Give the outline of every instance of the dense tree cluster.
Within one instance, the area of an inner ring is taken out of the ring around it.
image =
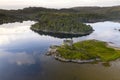
[[[23,16],[19,14],[20,15],[16,15],[19,13],[17,13],[10,11],[0,11],[0,24],[14,22],[20,22],[28,19],[25,17],[21,17]]]
[[[61,13],[48,13],[50,14],[45,14],[41,16],[40,15],[40,19],[39,22],[33,25],[32,27],[33,31],[35,29],[43,31],[43,30],[47,32],[54,32],[67,33],[71,33],[76,34],[76,33],[80,34],[88,32],[92,32],[93,31],[92,27],[91,27],[88,25],[81,23],[79,17],[77,16],[80,16],[75,14]]]

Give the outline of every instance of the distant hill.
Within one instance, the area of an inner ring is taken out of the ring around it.
[[[109,12],[120,11],[120,6],[115,6],[111,7],[77,7],[69,8],[74,10],[77,11],[89,12],[93,12],[94,11],[96,13],[100,13],[98,12],[104,13]]]
[[[70,8],[81,13],[93,13],[102,14],[108,16],[109,18],[116,19],[120,19],[120,6],[115,6],[111,7],[76,7]]]
[[[30,7],[22,9],[14,10],[6,10],[0,9],[0,22],[1,24],[7,22],[23,21],[24,20],[38,20],[36,21],[40,20],[40,16],[41,16],[47,13],[48,15],[53,13],[54,14],[62,14],[60,13],[64,14],[62,13],[66,14],[70,14],[75,15],[79,17],[79,21],[80,20],[83,22],[93,22],[107,20],[119,20],[120,18],[120,6],[115,6],[111,7],[76,7],[59,9],[54,9],[39,7]]]

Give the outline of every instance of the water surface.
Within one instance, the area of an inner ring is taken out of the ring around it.
[[[56,60],[52,57],[47,56],[46,57],[44,53],[46,52],[50,45],[59,44],[57,45],[61,44],[64,39],[57,38],[50,36],[44,35],[40,35],[30,30],[30,25],[34,24],[36,22],[30,21],[26,21],[22,23],[15,22],[17,23],[12,23],[0,25],[0,80],[120,80],[120,75],[119,77],[120,71],[120,60],[110,62],[109,67],[106,67],[101,64],[102,63],[94,64],[82,64],[68,63],[60,62]],[[111,22],[107,21],[108,22],[89,23],[87,23],[93,27],[95,31],[91,34],[90,35],[76,38],[73,38],[74,42],[84,40],[91,39],[95,39],[109,42],[114,43],[111,45],[115,46],[120,47],[120,32],[117,30],[120,29],[120,23]]]

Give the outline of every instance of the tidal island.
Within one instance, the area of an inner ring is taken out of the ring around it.
[[[120,50],[119,48],[115,48],[111,46],[106,42],[95,40],[87,40],[74,43],[73,42],[72,40],[64,40],[63,44],[60,46],[51,46],[48,51],[47,55],[52,55],[58,60],[66,62],[84,63],[94,62],[98,61],[99,62],[107,62],[118,59],[119,57],[120,59]]]
[[[65,34],[74,35],[72,36],[77,35],[81,35],[79,36],[83,35],[87,35],[93,32],[94,31],[92,27],[89,25],[87,25],[81,22],[79,18],[78,18],[76,14],[64,13],[43,13],[44,15],[38,17],[39,21],[38,19],[38,23],[37,23],[33,25],[32,25],[31,29],[34,31],[39,32],[37,33],[41,32],[50,34],[51,33],[55,33],[57,35],[58,33],[58,37],[60,34],[67,35]]]

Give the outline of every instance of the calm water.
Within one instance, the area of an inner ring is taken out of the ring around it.
[[[95,64],[83,64],[67,63],[56,61],[53,57],[45,56],[44,52],[45,53],[51,44],[52,45],[61,44],[64,39],[61,39],[48,36],[40,35],[30,30],[30,25],[34,24],[35,22],[30,21],[26,21],[22,23],[12,23],[0,25],[0,80],[120,80],[120,75],[119,77],[120,71],[120,60],[114,61],[109,64],[111,66],[107,67],[103,66],[101,63]],[[73,38],[74,42],[83,40],[92,39],[96,39],[114,43],[111,45],[115,46],[120,47],[120,32],[117,30],[114,29],[120,29],[120,23],[111,22],[107,21],[108,22],[89,23],[95,30],[93,33],[87,36],[85,36],[77,38]]]

